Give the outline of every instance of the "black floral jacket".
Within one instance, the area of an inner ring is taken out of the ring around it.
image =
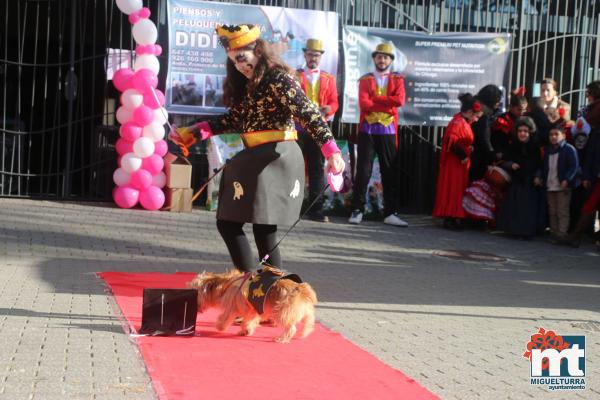
[[[319,146],[334,138],[328,126],[323,120],[319,111],[315,104],[310,101],[302,90],[298,82],[293,76],[278,68],[268,70],[252,94],[247,95],[241,103],[229,109],[227,113],[207,120],[214,134],[229,133],[244,133],[269,130],[295,130],[294,120],[297,120],[314,139]]]

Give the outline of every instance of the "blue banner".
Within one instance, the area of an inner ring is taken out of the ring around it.
[[[446,125],[453,115],[459,111],[460,103],[457,98],[458,94],[468,92],[474,94],[482,87],[491,83],[502,87],[510,51],[510,35],[500,33],[461,33],[431,34],[384,29],[348,26],[344,28],[344,44],[345,78],[342,122],[359,123],[358,81],[361,76],[374,70],[372,54],[377,44],[384,42],[392,42],[395,48],[395,59],[391,69],[405,75],[406,103],[399,110],[399,124],[404,125]]]

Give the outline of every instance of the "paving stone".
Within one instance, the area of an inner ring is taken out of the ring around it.
[[[334,217],[329,225],[303,220],[281,245],[285,268],[297,273],[314,286],[320,301],[317,312],[319,320],[391,366],[404,372],[444,399],[526,399],[599,398],[600,390],[599,362],[600,327],[600,256],[588,242],[579,250],[548,245],[544,240],[516,241],[497,235],[474,231],[452,232],[440,229],[426,216],[405,216],[411,226],[404,230],[369,221],[357,226],[348,225],[344,218]],[[215,213],[197,209],[191,214],[121,210],[107,204],[0,199],[0,260],[3,276],[0,286],[0,399],[156,399],[146,370],[132,341],[124,332],[114,302],[94,273],[100,271],[221,271],[230,267],[230,259],[215,226]],[[577,393],[553,393],[529,383],[529,365],[523,354],[527,340],[541,327],[563,334],[586,335],[588,351],[586,355],[587,390]],[[505,261],[456,259],[438,256],[439,252],[454,254],[491,254]]]

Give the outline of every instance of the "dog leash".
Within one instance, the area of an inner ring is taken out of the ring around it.
[[[210,182],[220,173],[224,170],[227,165],[227,162],[220,167],[213,170],[214,173],[207,180],[199,189],[193,196],[190,202],[191,203],[193,203],[202,193],[207,187]],[[173,205],[170,206],[161,208],[161,211],[167,211],[171,209]]]
[[[269,254],[273,252],[287,236],[310,210],[325,193],[328,188],[330,187],[330,183],[327,183],[323,188],[320,193],[312,202],[307,208],[304,212],[293,224],[283,235],[271,250],[265,254],[265,256],[259,261],[259,266],[266,265],[271,265],[266,262],[270,258]]]

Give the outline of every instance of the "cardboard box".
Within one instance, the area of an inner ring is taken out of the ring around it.
[[[192,167],[189,161],[185,158],[171,153],[167,153],[164,158],[165,166],[165,172],[167,179],[166,186],[170,188],[190,188],[191,186]]]
[[[165,206],[168,211],[175,212],[192,212],[192,205],[193,189],[189,188],[166,188],[166,199]]]

